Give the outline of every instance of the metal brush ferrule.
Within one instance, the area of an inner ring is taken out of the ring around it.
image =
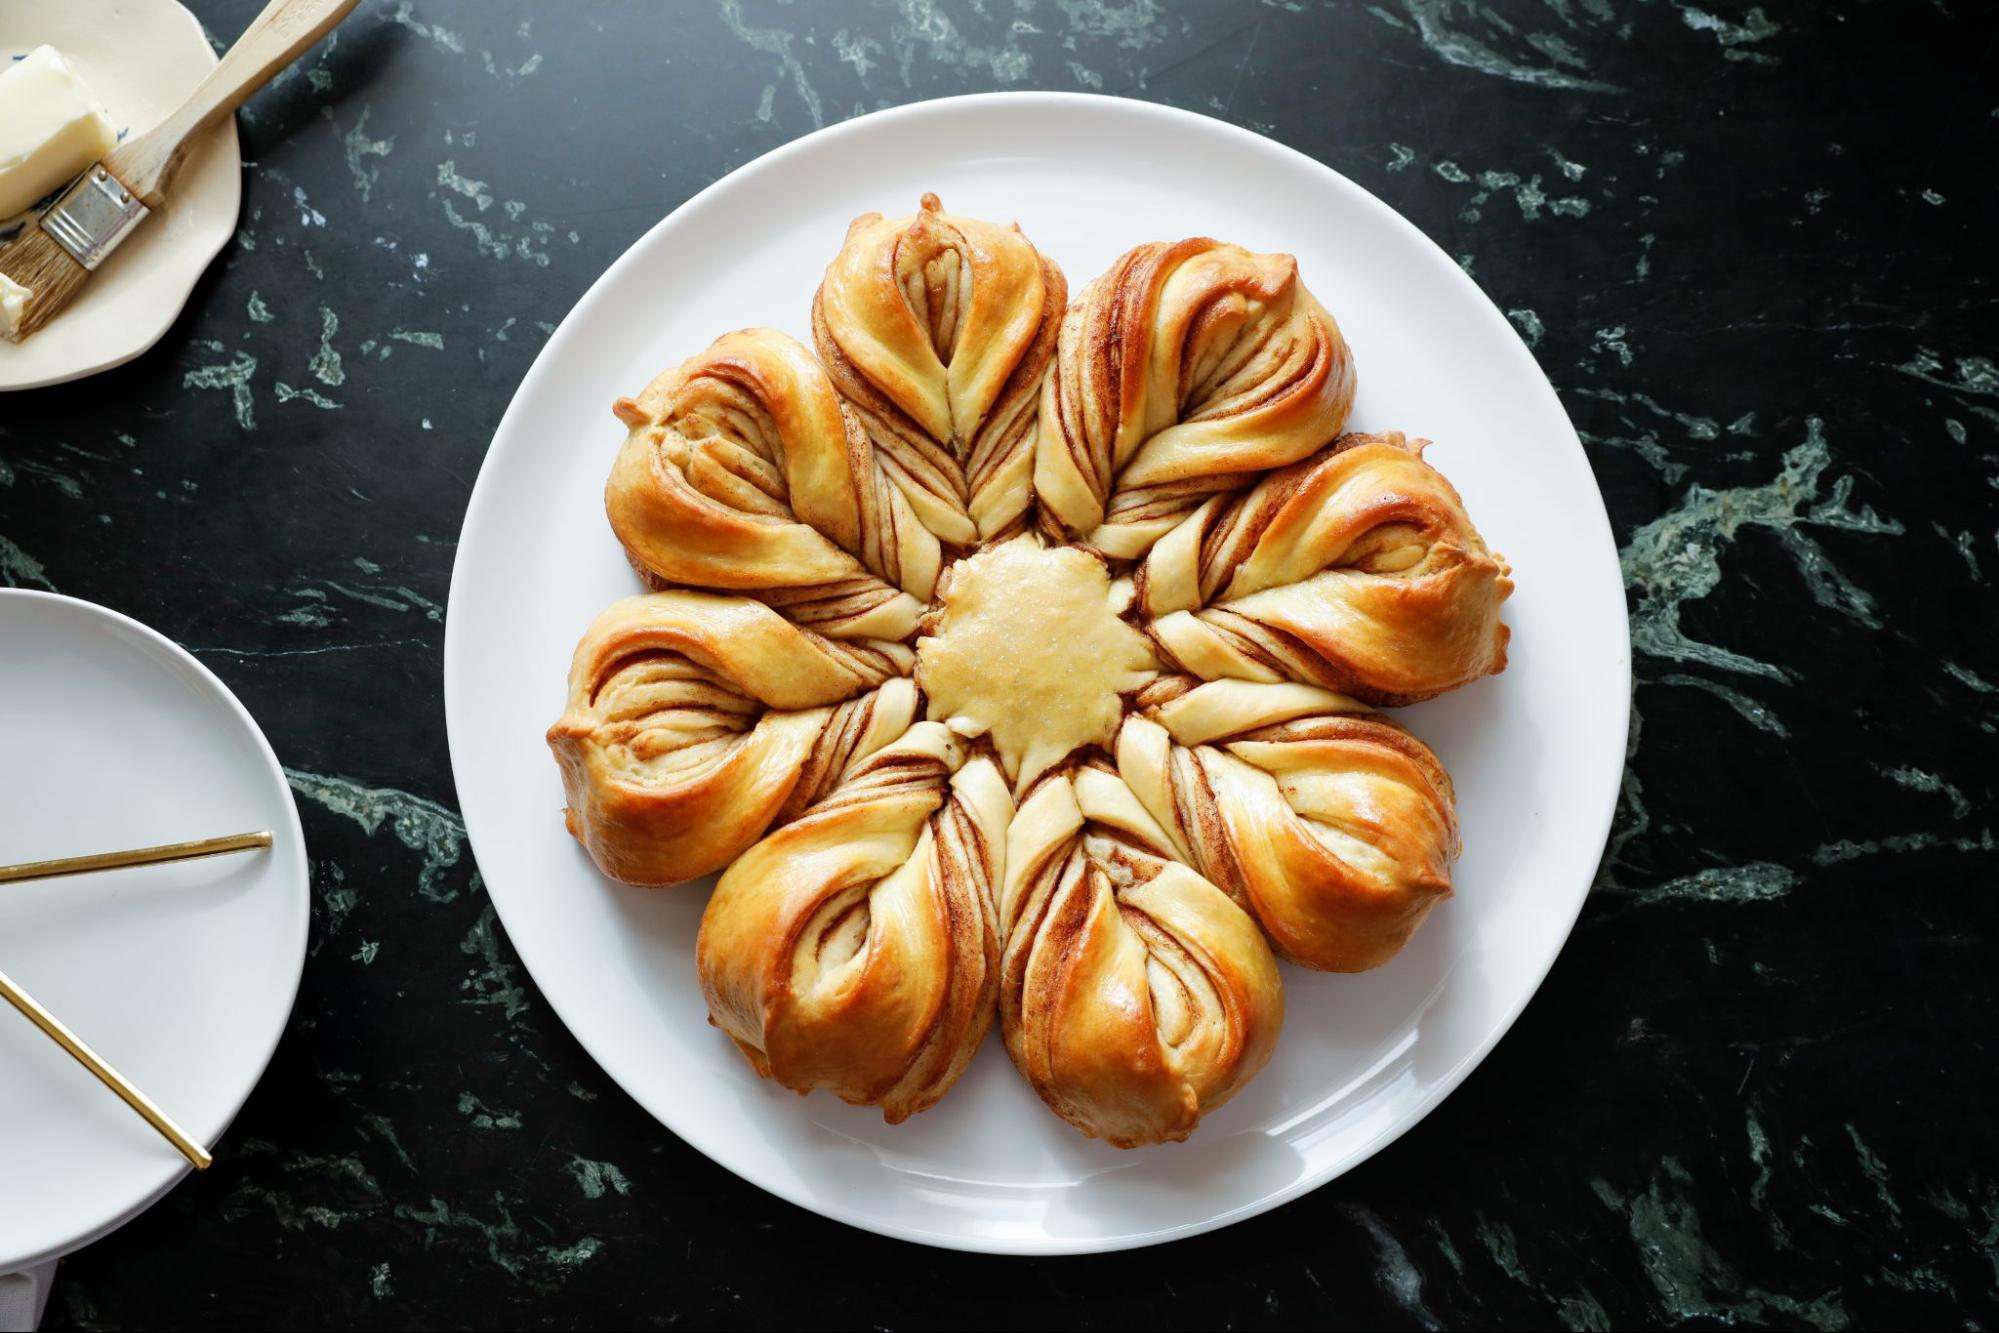
[[[149,209],[116,178],[101,166],[96,166],[70,186],[40,220],[41,228],[87,270],[96,270],[114,249],[149,215]]]

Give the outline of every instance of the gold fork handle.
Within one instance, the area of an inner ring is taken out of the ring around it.
[[[108,1087],[164,1137],[198,1170],[206,1169],[212,1162],[210,1154],[186,1135],[176,1123],[148,1097],[107,1064],[65,1025],[0,971],[0,998],[4,998]]]
[[[272,846],[272,835],[268,830],[206,839],[113,852],[0,866],[0,884],[86,873],[132,866],[200,858]]]

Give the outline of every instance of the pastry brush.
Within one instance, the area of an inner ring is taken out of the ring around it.
[[[110,253],[164,202],[192,140],[217,120],[230,113],[349,13],[359,0],[272,0],[191,95],[156,127],[121,144],[77,179],[26,233],[0,252],[0,274],[29,290],[13,337],[26,339],[67,307]]]

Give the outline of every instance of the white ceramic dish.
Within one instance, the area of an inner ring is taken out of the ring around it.
[[[233,116],[225,118],[192,148],[163,213],[151,219],[106,262],[68,311],[20,345],[0,339],[0,392],[61,383],[124,364],[153,346],[172,325],[205,269],[235,231],[241,204],[240,150]],[[193,15],[172,0],[5,0],[0,5],[0,64],[47,42],[63,53],[103,101],[121,134],[144,132],[176,107],[219,61]]]
[[[307,856],[288,784],[263,736],[237,700],[203,665],[157,633],[104,607],[42,592],[0,591],[0,864],[135,847],[265,828],[275,836],[269,851],[0,887],[0,967],[206,1145],[219,1139],[263,1072],[284,1027],[302,973],[309,916]],[[21,1016],[0,1004],[0,1274],[71,1251],[122,1225],[164,1194],[190,1170],[170,1145]]]
[[[460,803],[488,889],[515,946],[555,1010],[607,1071],[669,1128],[720,1163],[785,1199],[864,1228],[936,1245],[1020,1254],[1096,1251],[1164,1241],[1240,1220],[1313,1188],[1374,1153],[1419,1120],[1479,1062],[1525,1006],[1569,932],[1603,849],[1624,754],[1630,680],[1625,603],[1609,524],[1585,457],[1555,394],[1508,323],[1453,261],[1385,205],[1329,169],[1270,141],[1200,116],[1136,102],[1058,93],[950,99],[867,116],[783,147],[712,186],[645,235],[582,297],[527,375],[496,435],[471,500],[454,574],[446,637],[446,707]],[[542,734],[561,709],[572,646],[602,605],[639,589],[604,519],[602,485],[623,434],[608,405],[729,328],[767,323],[807,337],[810,296],[856,213],[908,211],[931,189],[955,212],[1018,221],[1079,287],[1131,244],[1200,233],[1298,255],[1306,281],[1340,320],[1360,367],[1356,428],[1400,428],[1438,441],[1430,456],[1460,487],[1481,530],[1515,567],[1512,665],[1504,675],[1401,713],[1455,774],[1466,843],[1454,900],[1440,907],[1402,957],[1370,975],[1333,977],[1286,967],[1287,1022],[1270,1067],[1184,1144],[1122,1152],[1085,1139],[1043,1108],[992,1037],[943,1103],[899,1127],[819,1093],[805,1100],[759,1079],[705,1017],[692,951],[707,889],[633,890],[605,881],[562,829],[562,787]]]

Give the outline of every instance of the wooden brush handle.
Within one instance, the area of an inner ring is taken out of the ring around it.
[[[157,126],[118,145],[104,161],[109,171],[150,208],[160,208],[191,142],[203,130],[230,112],[323,36],[354,8],[359,0],[272,0],[189,97]]]

